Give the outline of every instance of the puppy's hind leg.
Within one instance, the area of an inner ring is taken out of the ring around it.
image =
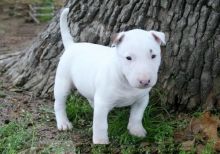
[[[67,97],[70,92],[71,88],[71,81],[60,77],[56,77],[54,90],[55,102],[54,107],[56,118],[57,124],[57,128],[60,130],[65,130],[70,129],[72,128],[72,124],[69,121],[67,117],[66,110],[66,101]]]

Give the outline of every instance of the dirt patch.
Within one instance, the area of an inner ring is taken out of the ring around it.
[[[25,22],[25,19],[21,17],[12,17],[5,13],[1,13],[0,16],[0,54],[5,54],[5,53],[21,51],[27,47],[29,45],[33,38],[34,38],[46,27],[47,23],[36,24],[34,23],[29,23]]]
[[[3,125],[15,120],[19,120],[28,114],[29,114],[32,120],[32,121],[36,122],[49,121],[54,126],[47,125],[47,127],[54,127],[55,130],[55,120],[53,114],[53,108],[52,101],[44,99],[40,99],[33,96],[31,92],[21,91],[23,90],[13,87],[11,87],[10,84],[5,81],[4,77],[0,77],[1,86],[0,89],[0,125]]]
[[[1,12],[0,17],[0,55],[10,53],[21,51],[30,45],[30,42],[46,27],[47,23],[35,24],[37,23],[29,23],[25,22],[25,18],[23,17],[16,17],[8,16],[10,15],[6,12]],[[42,102],[43,104],[42,100],[38,100],[34,97],[33,97],[31,93],[26,92],[22,92],[18,93],[19,89],[18,89],[11,87],[10,83],[7,83],[7,81],[1,73],[0,75],[0,106],[1,104],[0,111],[0,124],[7,123],[12,119],[18,118],[20,114],[26,110],[35,114],[37,114],[36,109],[34,109],[38,106],[39,108],[39,103],[30,103],[33,102]]]
[[[6,124],[14,123],[21,123],[26,122],[25,127],[24,126],[25,131],[31,130],[33,135],[31,140],[33,144],[29,144],[26,148],[22,147],[21,153],[34,153],[43,152],[50,153],[54,151],[60,150],[69,151],[74,151],[76,146],[75,142],[82,143],[80,140],[81,136],[80,132],[76,131],[60,132],[56,127],[55,116],[53,110],[53,102],[50,100],[35,97],[31,92],[23,91],[15,87],[11,87],[9,82],[8,84],[5,79],[0,75],[0,126],[6,126]]]

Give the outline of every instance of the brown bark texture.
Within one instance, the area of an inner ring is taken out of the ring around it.
[[[200,108],[207,109],[220,109],[220,0],[71,0],[67,2],[66,6],[70,7],[69,19],[69,25],[72,36],[76,42],[91,42],[106,45],[110,45],[110,38],[111,34],[135,28],[139,28],[149,30],[156,30],[165,32],[167,43],[162,52],[163,56],[163,60],[160,69],[160,75],[157,87],[159,88],[164,97],[164,101],[169,108],[178,111],[187,111]],[[53,90],[55,72],[59,59],[62,54],[63,50],[59,26],[59,17],[60,13],[57,13],[46,29],[34,40],[32,45],[26,48],[24,52],[16,54],[0,56],[0,66],[5,75],[7,75],[14,85],[23,87],[24,89],[33,91],[38,96],[51,97]]]

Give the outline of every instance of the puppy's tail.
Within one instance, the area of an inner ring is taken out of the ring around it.
[[[65,49],[71,44],[73,43],[73,40],[71,35],[70,34],[70,33],[67,20],[67,16],[69,12],[69,8],[65,8],[62,12],[60,18],[60,27],[62,39]]]

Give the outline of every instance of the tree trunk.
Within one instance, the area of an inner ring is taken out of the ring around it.
[[[163,56],[163,60],[160,71],[160,77],[158,83],[158,87],[164,95],[165,101],[167,106],[176,111],[180,111],[197,109],[201,107],[204,109],[209,108],[220,108],[220,0],[152,0],[91,0],[70,0],[67,5],[70,9],[69,20],[69,24],[73,38],[76,42],[80,41],[91,42],[105,45],[109,45],[110,41],[110,35],[117,32],[137,28],[149,30],[153,29],[162,31],[166,33],[167,44],[162,52]],[[55,72],[59,58],[62,54],[63,50],[59,26],[59,17],[60,13],[58,13],[45,30],[36,38],[31,46],[27,48],[24,52],[10,56],[1,56],[0,66],[3,67],[5,74],[9,76],[14,85],[21,86],[27,90],[31,90],[39,96],[52,96]]]

